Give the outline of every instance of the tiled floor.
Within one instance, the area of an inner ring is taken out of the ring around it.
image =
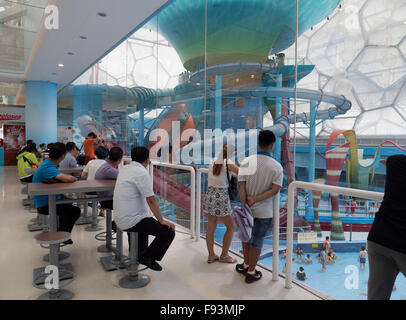
[[[275,282],[271,280],[272,273],[263,269],[263,279],[256,283],[248,285],[244,283],[244,277],[234,271],[234,265],[229,265],[218,263],[206,264],[207,254],[204,238],[197,243],[187,235],[177,232],[175,240],[162,262],[164,270],[160,273],[149,270],[143,272],[151,277],[151,283],[142,289],[123,289],[118,286],[118,281],[123,275],[121,271],[105,272],[98,258],[104,255],[95,250],[101,243],[94,239],[95,232],[86,232],[83,226],[75,226],[72,236],[74,244],[63,249],[72,255],[62,262],[72,262],[77,278],[65,288],[74,293],[73,299],[177,299],[185,300],[194,299],[202,300],[211,299],[320,299],[320,297],[295,284],[292,289],[285,289],[283,277]],[[0,234],[2,247],[0,251],[0,299],[35,299],[45,291],[32,287],[32,278],[33,268],[47,265],[41,259],[48,251],[39,247],[33,237],[38,232],[30,233],[27,229],[27,222],[36,215],[22,208],[22,200],[25,196],[21,194],[22,187],[17,178],[16,167],[0,167]],[[125,238],[124,244],[128,243]]]

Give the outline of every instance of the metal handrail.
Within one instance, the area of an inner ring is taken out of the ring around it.
[[[200,241],[200,226],[201,206],[201,181],[202,173],[208,174],[209,170],[206,168],[199,168],[197,171],[196,186],[197,184],[196,193],[196,219],[195,217],[196,225],[196,235],[197,233],[196,241]]]
[[[273,238],[273,252],[272,281],[279,281],[278,263],[279,255],[279,211],[280,195],[280,191],[274,196],[273,207],[273,232],[272,230]],[[197,177],[196,182],[197,186],[196,193],[196,229],[196,241],[199,241],[200,235],[200,226],[201,204],[201,179],[202,173],[208,174],[209,170],[206,168],[201,168],[197,170]]]
[[[300,181],[295,181],[290,184],[288,189],[287,226],[286,253],[287,253],[286,262],[286,272],[285,287],[289,289],[292,288],[292,269],[293,247],[293,239],[294,205],[294,197],[295,189],[298,188],[320,191],[335,194],[339,194],[353,196],[366,199],[372,199],[381,201],[383,198],[383,193],[369,191],[356,189],[333,186],[321,184],[312,183]]]
[[[196,217],[195,210],[195,195],[194,197],[196,190],[195,179],[196,177],[195,170],[192,166],[180,165],[172,163],[168,163],[155,161],[151,161],[151,164],[149,168],[151,178],[153,181],[153,167],[156,166],[166,167],[171,168],[178,169],[191,172],[190,173],[190,182],[191,180],[190,186],[191,190],[190,201],[190,213],[191,217],[190,226],[190,231],[191,236],[192,240],[196,235],[195,230],[195,215]],[[200,237],[200,233],[197,237],[198,238]]]

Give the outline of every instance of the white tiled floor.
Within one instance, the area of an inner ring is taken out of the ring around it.
[[[284,278],[276,282],[271,281],[271,272],[263,269],[263,279],[256,283],[248,285],[244,283],[244,277],[234,271],[235,265],[230,265],[215,263],[210,265],[206,263],[207,255],[205,243],[203,239],[198,242],[191,240],[189,236],[178,232],[174,241],[162,263],[164,269],[161,273],[148,270],[143,272],[151,277],[151,283],[142,289],[123,289],[118,286],[118,279],[124,275],[119,271],[105,272],[98,259],[104,254],[97,253],[96,248],[102,243],[94,239],[95,232],[86,232],[83,226],[75,226],[72,236],[74,244],[63,249],[72,255],[65,262],[72,262],[77,278],[65,288],[75,293],[73,299],[176,299],[183,300],[196,299],[200,300],[213,299],[320,299],[318,296],[295,284],[292,289],[284,289]],[[0,251],[0,299],[35,299],[45,291],[32,287],[32,276],[33,268],[47,265],[41,259],[48,251],[39,247],[33,237],[38,232],[30,233],[27,229],[27,222],[36,215],[23,209],[21,201],[25,197],[20,193],[22,186],[18,181],[15,167],[0,167],[0,236],[2,247]],[[125,238],[124,244],[128,243]]]

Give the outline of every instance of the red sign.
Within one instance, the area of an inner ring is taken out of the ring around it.
[[[25,109],[24,107],[12,106],[5,106],[1,105],[0,108],[0,121],[11,122],[17,122],[24,123],[25,121]]]
[[[0,113],[0,121],[15,121],[22,120],[22,115],[17,115],[5,113]]]

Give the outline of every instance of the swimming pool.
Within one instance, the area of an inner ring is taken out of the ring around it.
[[[302,265],[308,278],[303,283],[336,299],[343,300],[367,300],[367,289],[369,270],[368,259],[365,270],[360,270],[358,259],[358,252],[339,252],[336,263],[327,265],[327,271],[321,272],[321,265],[318,261],[317,254],[310,254],[314,264],[303,264],[292,262],[292,271],[294,274],[294,279],[296,279],[296,273]],[[400,272],[395,282],[397,289],[392,292],[391,300],[406,300],[406,278]],[[272,257],[260,259],[260,263],[272,268]],[[279,272],[281,272],[286,261],[279,258]],[[358,281],[351,281],[357,279],[358,274]],[[346,268],[348,273],[345,274]]]

